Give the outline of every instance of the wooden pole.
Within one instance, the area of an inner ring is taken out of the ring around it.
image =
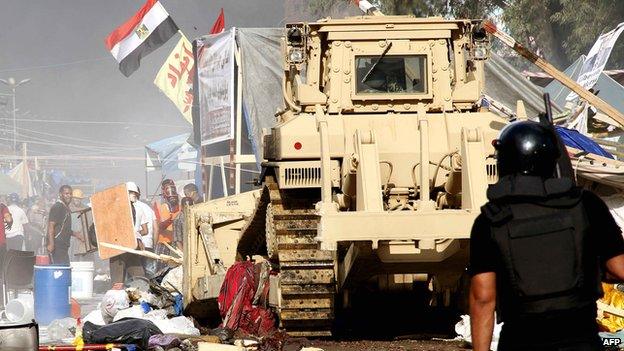
[[[236,130],[235,169],[235,194],[239,194],[241,189],[241,163],[238,161],[241,155],[242,123],[242,69],[241,52],[240,48],[236,48],[235,55],[235,60],[237,69],[236,86],[237,84],[236,107]]]
[[[538,56],[519,43],[513,38],[507,34],[501,31],[491,22],[485,20],[484,25],[485,30],[496,37],[519,54],[530,61],[574,92],[589,103],[609,116],[619,123],[620,127],[624,127],[624,115],[612,106],[597,96],[593,94],[584,88],[565,74],[557,69],[544,59]]]
[[[170,256],[161,254],[157,254],[147,251],[132,249],[119,245],[103,242],[99,242],[99,245],[109,248],[114,249],[125,252],[135,254],[141,256],[172,263],[177,264],[182,264],[184,260],[177,258]]]

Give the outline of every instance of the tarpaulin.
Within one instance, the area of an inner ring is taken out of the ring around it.
[[[268,275],[256,278],[254,263],[247,261],[236,263],[229,268],[227,272],[218,297],[218,301],[220,313],[223,320],[223,327],[232,330],[240,330],[248,334],[260,336],[266,336],[275,330],[275,319],[272,312],[268,309],[262,306],[262,300],[266,302],[268,295]],[[254,302],[256,295],[264,295],[263,297]]]
[[[194,171],[196,164],[197,150],[186,141],[190,138],[190,133],[183,134],[163,139],[149,144],[145,146],[146,150],[146,162],[151,166],[150,170],[161,168],[164,174],[179,170]]]
[[[559,135],[562,139],[565,145],[578,149],[601,156],[613,159],[614,158],[611,154],[606,151],[595,142],[586,136],[575,130],[564,128],[565,127],[556,126],[556,129]]]
[[[283,107],[282,84],[281,84],[284,73],[281,51],[281,38],[284,34],[283,28],[239,28],[237,32],[237,41],[241,51],[242,69],[243,100],[246,122],[250,141],[257,160],[262,160],[262,142],[264,133],[276,124],[275,112]]]

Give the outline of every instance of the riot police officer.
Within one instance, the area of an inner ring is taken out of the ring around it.
[[[603,201],[595,195],[576,186],[571,179],[557,177],[557,160],[561,155],[559,140],[554,130],[537,122],[521,121],[505,126],[495,144],[500,181],[488,188],[488,203],[483,207],[472,228],[470,270],[471,275],[470,306],[473,346],[476,351],[489,350],[496,310],[504,325],[501,332],[498,350],[602,350],[596,320],[596,300],[602,296],[600,271],[607,271],[620,280],[624,278],[624,242],[620,230]]]

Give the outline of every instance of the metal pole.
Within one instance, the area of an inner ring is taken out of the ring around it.
[[[15,154],[17,150],[16,147],[16,86],[12,86],[12,96],[13,118],[13,150]]]
[[[144,194],[149,194],[149,187],[148,178],[149,180],[148,171],[148,166],[147,162],[148,158],[148,153],[146,149],[145,151],[145,164],[144,162],[145,170],[145,187]],[[146,198],[147,200],[147,197]]]

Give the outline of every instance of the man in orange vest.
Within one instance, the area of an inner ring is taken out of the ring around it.
[[[173,243],[173,222],[180,212],[179,198],[174,181],[170,179],[165,179],[161,184],[162,195],[163,201],[155,204],[155,210],[159,226],[158,243]]]

